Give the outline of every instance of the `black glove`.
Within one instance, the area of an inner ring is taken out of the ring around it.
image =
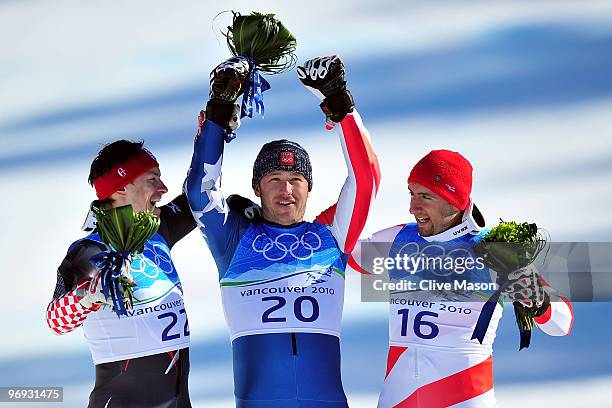
[[[236,130],[239,126],[240,122],[235,103],[236,99],[244,92],[244,85],[249,73],[249,64],[245,57],[232,57],[220,64],[211,71],[210,78],[210,91],[209,100],[206,107],[205,117],[210,120],[227,129]]]
[[[344,65],[338,56],[332,56],[315,58],[305,62],[303,66],[297,66],[297,73],[298,77],[305,86],[318,97],[324,101],[320,105],[327,118],[336,123],[340,122],[347,114],[353,111],[354,107],[353,99],[350,93],[346,88],[345,73]]]
[[[241,196],[237,194],[233,194],[228,197],[226,201],[230,209],[231,210],[236,212],[242,216],[254,222],[260,221],[261,215],[261,207],[249,199]]]

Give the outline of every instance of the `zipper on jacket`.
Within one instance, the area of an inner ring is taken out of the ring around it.
[[[296,335],[295,333],[291,333],[292,351],[292,355],[297,355],[297,344]]]

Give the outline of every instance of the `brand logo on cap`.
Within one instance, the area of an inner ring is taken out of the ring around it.
[[[441,176],[439,175],[435,175],[434,177],[434,181],[436,182],[440,182],[441,178]]]
[[[120,168],[122,167],[118,168],[117,172],[120,177],[124,177],[126,175],[126,171],[122,168]]]
[[[448,189],[449,190],[453,192],[457,191],[456,190],[456,188],[455,187],[448,184],[446,184],[446,186]]]
[[[279,157],[280,165],[289,166],[294,166],[295,162],[294,152],[291,152],[283,151],[279,153]]]

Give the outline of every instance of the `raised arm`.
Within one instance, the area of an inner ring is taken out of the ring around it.
[[[297,69],[298,76],[306,87],[323,100],[321,107],[327,117],[327,127],[331,130],[337,123],[343,153],[348,170],[348,175],[340,194],[336,207],[316,218],[318,221],[329,226],[343,253],[351,253],[365,225],[370,208],[376,194],[380,181],[380,171],[377,158],[370,144],[369,135],[363,124],[360,116],[355,109],[352,97],[346,86],[342,61],[336,56],[313,58]]]
[[[343,186],[339,197],[336,212],[331,227],[332,232],[344,253],[351,253],[365,225],[370,208],[376,194],[380,181],[380,172],[376,156],[371,147],[368,133],[364,126],[358,113],[355,109],[341,121],[339,127],[340,139],[346,164],[348,169],[348,175]]]
[[[228,249],[238,237],[238,231],[246,221],[229,209],[221,189],[221,171],[225,142],[239,125],[235,100],[240,94],[244,79],[248,73],[248,63],[239,58],[231,58],[218,66],[211,72],[211,93],[201,125],[195,140],[192,159],[184,187],[192,214],[217,264],[220,275],[225,271],[233,255]]]

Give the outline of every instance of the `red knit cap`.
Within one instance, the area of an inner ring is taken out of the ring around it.
[[[436,194],[444,199],[459,210],[465,210],[469,204],[472,185],[472,167],[468,160],[459,153],[447,150],[433,150],[421,159],[413,168],[408,178],[408,183],[417,183],[429,189]]]

